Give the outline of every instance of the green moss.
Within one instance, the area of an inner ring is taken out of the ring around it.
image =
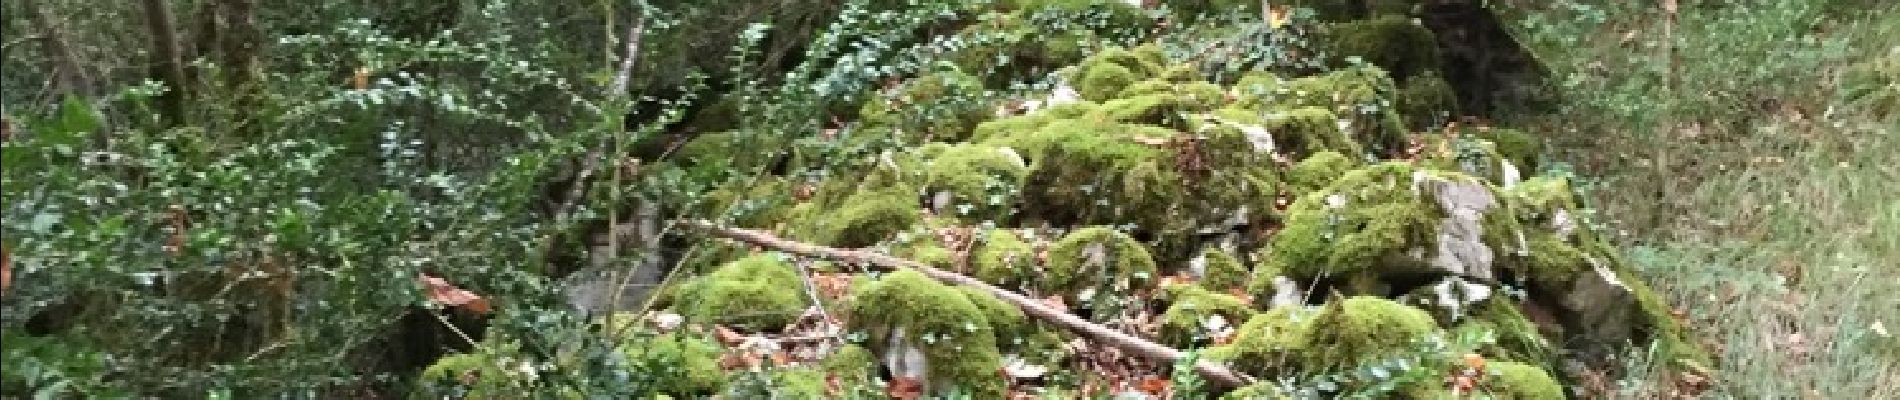
[[[1356,156],[1364,154],[1364,150],[1358,142],[1340,129],[1339,118],[1335,113],[1319,107],[1299,107],[1290,109],[1274,108],[1259,112],[1248,109],[1226,108],[1216,111],[1216,115],[1237,123],[1260,126],[1270,133],[1275,144],[1275,148],[1291,160],[1301,160],[1319,152],[1330,151]]]
[[[652,372],[659,374],[657,382],[665,382],[660,392],[680,397],[692,397],[715,393],[724,386],[728,378],[718,361],[723,351],[721,347],[709,338],[676,334],[664,334],[648,338],[637,339],[622,346],[621,351],[629,360],[652,360],[675,367]]]
[[[1258,111],[1267,112],[1305,107],[1321,107],[1349,121],[1347,134],[1367,149],[1382,154],[1390,154],[1403,149],[1405,142],[1405,126],[1396,106],[1398,91],[1396,84],[1387,72],[1375,66],[1361,65],[1343,68],[1323,74],[1286,81],[1263,95],[1252,93],[1248,90],[1239,91],[1242,98],[1236,104]]]
[[[415,397],[421,398],[434,397],[429,394],[453,392],[452,388],[466,390],[469,397],[482,396],[493,396],[505,390],[507,375],[487,354],[473,353],[463,353],[450,355],[440,358],[423,370],[417,382]]]
[[[1458,115],[1459,105],[1457,94],[1437,71],[1425,71],[1410,78],[1401,86],[1399,96],[1399,110],[1411,131],[1426,131],[1442,126]]]
[[[1163,287],[1163,300],[1170,304],[1161,318],[1159,330],[1159,339],[1162,343],[1178,348],[1196,348],[1208,344],[1211,337],[1208,331],[1210,320],[1217,314],[1229,328],[1249,320],[1255,313],[1247,302],[1230,294],[1212,291],[1193,285],[1178,284]]]
[[[1271,256],[1295,278],[1308,279],[1322,275],[1347,276],[1363,271],[1400,272],[1420,266],[1423,261],[1409,255],[1408,251],[1435,242],[1436,229],[1443,212],[1413,188],[1413,168],[1403,163],[1388,162],[1348,172],[1325,188],[1302,197],[1293,203],[1288,212],[1286,227],[1273,238]],[[1330,198],[1339,205],[1328,204]]]
[[[1134,71],[1125,66],[1112,63],[1096,63],[1094,64],[1085,64],[1075,83],[1075,87],[1082,98],[1090,101],[1105,102],[1113,99],[1123,90],[1142,78]]]
[[[862,346],[851,344],[846,344],[820,362],[820,366],[825,372],[837,376],[844,384],[862,384],[870,382],[876,375],[878,366],[876,356]]]
[[[1333,151],[1321,151],[1305,158],[1296,163],[1287,173],[1287,181],[1290,194],[1296,198],[1325,187],[1332,182],[1357,166],[1357,162],[1341,153]]]
[[[1276,382],[1259,382],[1239,388],[1221,396],[1220,399],[1225,400],[1290,400],[1294,398],[1283,393],[1278,387]]]
[[[1425,72],[1439,70],[1441,61],[1438,52],[1438,44],[1433,33],[1408,17],[1400,15],[1386,15],[1374,18],[1326,25],[1320,31],[1322,49],[1338,59],[1355,57],[1389,72],[1396,80],[1405,81]]]
[[[1013,151],[998,147],[966,144],[949,147],[929,162],[924,187],[926,194],[933,197],[940,192],[949,194],[949,209],[939,211],[940,215],[952,215],[968,221],[1003,220],[1013,214],[1018,198],[1018,188],[1022,179],[1028,174],[1028,166]]]
[[[1201,255],[1204,265],[1204,275],[1201,279],[1201,284],[1211,290],[1223,292],[1244,287],[1249,276],[1249,271],[1237,258],[1225,251],[1215,248],[1208,248],[1203,251]]]
[[[1529,176],[1540,170],[1541,166],[1539,162],[1542,145],[1540,138],[1518,130],[1505,128],[1478,128],[1467,130],[1473,132],[1476,136],[1494,143],[1496,151],[1505,158],[1511,161],[1524,176]]]
[[[1169,199],[1142,196],[1126,192],[1123,177],[1147,164],[1172,166],[1167,151],[1137,142],[1134,137],[1160,135],[1164,139],[1172,136],[1171,132],[1113,123],[1069,120],[1050,125],[1032,136],[1019,139],[1016,147],[1031,158],[1032,167],[1023,187],[1024,209],[1027,214],[1061,223],[1126,221],[1129,216],[1165,217],[1158,213],[1149,213],[1148,205],[1164,203]]]
[[[770,228],[786,220],[795,201],[790,195],[793,190],[793,184],[784,178],[769,176],[755,181],[744,179],[732,180],[708,193],[702,206],[704,211],[702,215],[715,215],[731,218],[723,223],[737,227],[752,228]]]
[[[1148,286],[1156,278],[1157,267],[1148,250],[1132,237],[1108,227],[1092,226],[1071,232],[1051,246],[1046,274],[1031,285],[1046,294],[1062,294],[1076,301],[1070,304],[1082,304],[1105,298],[1121,298],[1129,290]],[[1093,292],[1093,296],[1081,297],[1084,292]]]
[[[803,312],[807,306],[801,287],[787,284],[801,279],[790,264],[778,253],[764,253],[746,257],[723,265],[713,272],[681,287],[675,300],[681,314],[699,323],[713,323],[747,331],[761,331],[781,328]]]
[[[911,270],[900,270],[886,276],[855,294],[852,323],[854,327],[870,334],[871,343],[884,344],[901,329],[905,342],[920,349],[928,361],[928,373],[933,388],[962,387],[980,398],[999,398],[1003,393],[1003,382],[997,372],[1002,366],[994,332],[983,310],[962,293]]]
[[[991,116],[992,110],[984,100],[985,92],[983,82],[953,66],[946,66],[911,80],[891,94],[875,96],[860,109],[860,122],[868,127],[891,127],[927,132],[934,140],[959,141],[966,139],[975,125]]]
[[[1314,10],[1318,19],[1325,21],[1348,21],[1388,15],[1407,15],[1413,11],[1416,0],[1295,0],[1291,4],[1297,7],[1305,7]]]
[[[972,255],[973,277],[999,287],[1011,287],[1022,283],[1022,279],[1033,271],[1036,260],[1033,247],[1012,231],[1001,229],[994,229],[985,234]]]
[[[1225,360],[1237,372],[1254,376],[1285,376],[1302,377],[1345,372],[1366,364],[1414,354],[1422,338],[1439,333],[1438,328],[1429,315],[1423,311],[1388,300],[1374,297],[1337,298],[1320,308],[1296,307],[1278,307],[1257,315],[1241,327],[1232,343],[1211,349],[1205,353],[1210,359]],[[1348,393],[1367,390],[1372,382],[1349,382],[1341,382],[1340,389]],[[1435,386],[1432,382],[1398,388],[1403,392],[1418,393]]]
[[[921,214],[914,189],[898,185],[862,191],[843,200],[834,213],[817,213],[809,222],[808,238],[818,244],[837,247],[867,247],[884,240],[918,222]]]
[[[1026,333],[1027,321],[1025,316],[1019,308],[998,298],[983,290],[971,287],[959,286],[954,288],[962,293],[967,299],[981,311],[996,337],[996,342],[1000,350],[1011,350],[1014,340]]]
[[[816,399],[832,397],[827,388],[827,372],[820,369],[808,367],[774,368],[769,375],[771,386],[770,394],[772,398],[801,399]]]
[[[1513,362],[1490,362],[1486,364],[1487,375],[1480,382],[1480,392],[1498,399],[1515,400],[1555,400],[1566,399],[1564,387],[1543,370],[1528,364]]]
[[[1308,339],[1302,336],[1312,333],[1310,326],[1314,314],[1308,309],[1297,307],[1277,307],[1255,315],[1237,329],[1236,335],[1230,344],[1209,349],[1203,354],[1210,359],[1228,363],[1236,372],[1253,376],[1280,376],[1298,371],[1298,365],[1289,363],[1298,360],[1294,358],[1293,353],[1304,351],[1303,346]]]

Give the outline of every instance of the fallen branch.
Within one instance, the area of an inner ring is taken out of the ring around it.
[[[703,220],[679,221],[679,223],[704,230],[714,235],[793,254],[892,269],[902,268],[914,270],[941,282],[980,289],[1021,309],[1025,314],[1146,359],[1172,364],[1186,357],[1185,352],[1099,325],[1063,311],[1052,309],[1035,300],[963,275],[937,269],[918,262],[869,251],[841,249],[788,240],[760,231],[719,226]],[[1238,374],[1219,364],[1206,361],[1197,361],[1194,370],[1212,382],[1228,388],[1237,388],[1251,383],[1252,379]]]

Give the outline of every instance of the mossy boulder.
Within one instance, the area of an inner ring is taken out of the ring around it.
[[[1400,82],[1406,82],[1418,75],[1439,69],[1441,64],[1438,44],[1433,32],[1407,16],[1399,15],[1384,15],[1367,19],[1323,25],[1319,33],[1320,49],[1338,60],[1356,58],[1389,72],[1393,78]]]
[[[1021,181],[1028,173],[1026,161],[1011,148],[971,144],[961,144],[946,148],[929,161],[923,188],[936,214],[952,216],[969,221],[1003,221],[1013,214],[1019,198],[1018,194]]]
[[[1239,329],[1232,343],[1209,350],[1210,358],[1227,361],[1236,371],[1254,376],[1302,376],[1346,370],[1368,362],[1377,362],[1414,353],[1420,340],[1440,331],[1436,322],[1424,311],[1382,298],[1364,296],[1335,299],[1318,308],[1294,307],[1277,307],[1255,316]]]
[[[1529,364],[1514,362],[1490,362],[1485,365],[1486,375],[1479,380],[1479,392],[1496,399],[1523,400],[1557,400],[1566,399],[1564,386],[1555,380],[1547,371]]]
[[[1098,52],[1076,66],[1074,70],[1066,74],[1066,81],[1072,82],[1083,100],[1098,102],[1106,102],[1120,97],[1124,90],[1137,83],[1158,75],[1166,68],[1157,48],[1147,47],[1132,50],[1118,47],[1109,47]]]
[[[1218,107],[1224,102],[1224,95],[1221,87],[1205,82],[1177,83],[1156,79],[1139,82],[1129,85],[1113,98],[1102,100],[1101,106],[1095,109],[1090,118],[1122,122],[1175,127],[1183,127],[1181,115],[1206,112]]]
[[[1248,301],[1227,293],[1213,291],[1191,284],[1165,285],[1158,299],[1169,304],[1162,316],[1159,331],[1159,342],[1178,348],[1197,348],[1207,345],[1215,336],[1248,320],[1255,314]]]
[[[1207,247],[1198,256],[1191,260],[1189,269],[1199,280],[1200,284],[1210,290],[1221,292],[1242,289],[1246,286],[1250,271],[1239,259],[1229,252],[1217,247]]]
[[[1508,157],[1501,151],[1498,144],[1482,137],[1462,134],[1447,135],[1441,134],[1426,134],[1417,136],[1422,149],[1418,157],[1420,165],[1429,168],[1447,171],[1455,171],[1479,177],[1503,188],[1509,188],[1521,182],[1526,174],[1519,162]]]
[[[833,211],[827,212],[820,210],[806,217],[802,236],[815,243],[828,246],[853,248],[871,246],[907,229],[921,219],[921,212],[915,187],[900,184],[873,188],[858,192],[842,200]]]
[[[1002,366],[994,329],[984,308],[976,304],[963,292],[935,281],[916,271],[900,269],[863,288],[854,295],[851,328],[868,334],[870,345],[879,349],[887,360],[900,360],[893,368],[893,374],[925,379],[933,393],[942,393],[957,387],[980,398],[998,398],[1003,395],[1003,381],[997,372]]]
[[[1302,280],[1325,276],[1356,281],[1349,293],[1386,295],[1376,282],[1380,276],[1411,274],[1457,274],[1492,279],[1497,253],[1521,248],[1515,240],[1518,229],[1508,207],[1502,205],[1494,190],[1475,178],[1458,173],[1419,169],[1405,163],[1389,162],[1350,171],[1326,187],[1295,200],[1288,212],[1286,228],[1274,237],[1265,256],[1275,258],[1270,263],[1285,267],[1288,274]]]
[[[1425,71],[1409,78],[1400,87],[1398,106],[1409,130],[1415,132],[1428,131],[1446,124],[1459,115],[1459,100],[1455,91],[1437,71]]]
[[[1128,300],[1128,292],[1136,288],[1149,288],[1157,278],[1158,271],[1154,260],[1145,246],[1126,234],[1107,226],[1091,226],[1069,233],[1050,247],[1045,274],[1030,285],[1044,295],[1061,294],[1077,307],[1095,310],[1113,309],[1129,305],[1117,303]]]
[[[1147,219],[1141,222],[1168,222],[1167,210],[1154,208],[1165,204],[1171,199],[1152,196],[1156,190],[1136,194],[1125,182],[1131,171],[1173,169],[1172,159],[1165,149],[1144,144],[1138,140],[1143,137],[1166,140],[1176,134],[1165,129],[1115,123],[1080,120],[1064,120],[1047,126],[1031,135],[1014,139],[1015,146],[1031,159],[1030,172],[1026,178],[1023,191],[1025,212],[1034,217],[1057,224],[1126,222],[1137,218]],[[1162,193],[1176,193],[1161,188]]]
[[[1023,284],[1026,278],[1035,278],[1034,272],[1037,262],[1035,249],[1016,232],[1005,229],[991,229],[980,237],[971,257],[972,277],[997,286],[1008,288]]]
[[[993,112],[987,100],[983,82],[947,62],[924,75],[910,80],[890,92],[873,96],[860,111],[860,122],[866,126],[885,127],[920,131],[936,141],[960,141],[966,139],[976,124],[990,117]]]
[[[722,265],[712,272],[680,287],[673,298],[674,304],[682,315],[697,323],[712,323],[747,331],[763,331],[783,328],[808,307],[801,286],[787,284],[801,279],[785,255],[774,253],[760,253]]]
[[[1297,162],[1286,174],[1286,181],[1289,194],[1295,198],[1302,197],[1307,194],[1325,187],[1359,165],[1357,161],[1339,152],[1331,151],[1321,151]]]
[[[705,215],[715,215],[727,219],[724,223],[746,228],[770,228],[785,221],[797,201],[792,195],[799,183],[775,176],[764,176],[755,181],[746,179],[734,179],[707,193],[704,201],[701,205]]]
[[[992,295],[988,292],[977,288],[962,286],[958,286],[954,288],[962,293],[974,305],[983,313],[987,322],[996,336],[996,340],[999,350],[1005,351],[1014,350],[1012,344],[1018,338],[1028,333],[1028,321],[1021,309]]]
[[[1666,361],[1706,365],[1709,359],[1705,351],[1691,341],[1685,329],[1671,314],[1672,308],[1631,270],[1620,254],[1591,229],[1574,191],[1565,178],[1539,177],[1527,181],[1506,192],[1510,203],[1518,210],[1517,221],[1524,229],[1528,251],[1502,259],[1505,266],[1526,280],[1530,290],[1544,298],[1557,313],[1563,327],[1566,342],[1587,353],[1606,354],[1623,342],[1656,343]]]
[[[1454,336],[1488,334],[1497,340],[1477,351],[1494,359],[1545,364],[1551,363],[1554,353],[1551,342],[1537,324],[1527,318],[1511,295],[1501,289],[1457,277],[1449,277],[1432,284],[1422,286],[1398,298],[1399,302],[1427,311],[1441,325],[1452,331]]]
[[[1316,17],[1322,21],[1349,21],[1389,15],[1408,15],[1414,11],[1417,0],[1295,0],[1290,3],[1296,7],[1309,8],[1316,12]]]
[[[722,347],[709,338],[672,333],[637,340],[622,345],[621,352],[630,359],[643,360],[658,360],[675,367],[656,372],[664,375],[656,381],[665,382],[660,392],[680,397],[695,397],[719,392],[728,380],[727,372],[719,366],[719,359],[723,351]]]
[[[496,360],[486,354],[476,353],[461,353],[442,357],[424,369],[417,380],[413,398],[427,398],[450,393],[461,393],[470,397],[495,396],[508,392],[508,376]]]
[[[1383,155],[1394,154],[1404,148],[1406,127],[1397,107],[1399,94],[1397,84],[1385,70],[1371,65],[1353,65],[1322,74],[1275,82],[1261,74],[1251,80],[1244,78],[1233,91],[1239,98],[1235,105],[1260,112],[1272,112],[1276,110],[1294,110],[1305,107],[1318,107],[1334,113],[1339,119],[1333,122],[1368,151]],[[1337,152],[1344,149],[1331,148]]]

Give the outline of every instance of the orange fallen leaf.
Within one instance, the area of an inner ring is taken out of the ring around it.
[[[887,386],[886,395],[893,399],[912,400],[922,398],[923,385],[918,380],[908,377],[897,377]]]
[[[10,249],[0,244],[0,293],[4,293],[10,286],[11,280],[11,272]]]
[[[486,314],[492,311],[489,301],[485,298],[467,290],[462,289],[451,284],[444,279],[424,274],[419,274],[419,279],[426,289],[426,294],[432,302],[447,307],[455,307],[478,314]]]
[[[744,340],[744,336],[732,330],[721,325],[715,325],[714,330],[716,339],[723,344],[730,347],[740,345]]]
[[[1152,376],[1144,379],[1139,383],[1139,390],[1152,395],[1161,396],[1169,389],[1170,384],[1169,380]]]

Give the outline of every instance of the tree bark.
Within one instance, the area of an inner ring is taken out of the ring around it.
[[[1027,315],[1152,361],[1173,363],[1188,356],[1185,352],[1099,325],[1063,311],[1054,309],[1027,297],[960,274],[941,270],[917,262],[870,251],[841,249],[782,239],[761,231],[719,226],[703,220],[679,222],[719,236],[793,254],[892,269],[902,268],[915,270],[941,282],[979,289],[995,297],[1018,307]],[[1238,374],[1220,364],[1203,360],[1196,363],[1195,371],[1212,382],[1227,388],[1237,388],[1251,383],[1253,379]]]
[[[46,38],[45,43],[47,56],[52,60],[55,86],[53,91],[54,95],[77,94],[83,95],[92,93],[92,82],[63,32],[53,14],[42,2],[35,0],[28,0],[25,5],[30,15],[30,23]]]
[[[163,0],[141,0],[145,12],[147,28],[151,36],[154,59],[151,72],[153,79],[165,83],[169,90],[159,99],[161,112],[168,127],[186,124],[186,103],[189,97],[188,91],[191,87],[185,71],[183,57],[176,31],[173,15]]]

